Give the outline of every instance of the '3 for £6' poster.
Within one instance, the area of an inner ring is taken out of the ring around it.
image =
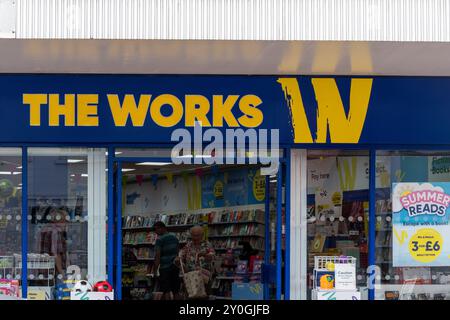
[[[394,183],[392,189],[392,219],[393,267],[422,266],[450,266],[450,231],[449,218],[450,212],[449,208],[450,204],[450,183]]]

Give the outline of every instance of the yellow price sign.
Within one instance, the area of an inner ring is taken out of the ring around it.
[[[440,233],[434,229],[430,228],[424,228],[418,230],[411,238],[409,242],[409,252],[413,259],[420,262],[424,263],[428,263],[433,261],[440,255],[442,251],[443,239]]]
[[[222,182],[223,181],[218,180],[215,182],[214,189],[214,195],[215,199],[223,199],[223,196],[224,186]]]
[[[266,177],[261,175],[259,169],[254,176],[253,179],[253,194],[256,200],[258,201],[262,201],[265,199]]]

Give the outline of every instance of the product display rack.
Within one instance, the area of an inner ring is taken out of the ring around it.
[[[385,280],[386,275],[392,275],[394,270],[392,266],[392,225],[391,221],[392,215],[392,203],[390,198],[391,188],[385,188],[383,189],[379,189],[377,193],[378,197],[375,204],[375,213],[376,219],[375,226],[376,236],[375,241],[376,251],[375,263],[380,267],[381,273],[381,283],[390,282]]]
[[[14,270],[15,272],[14,265],[14,256],[0,256],[0,275],[1,279],[7,279],[9,275],[9,277],[14,277]]]
[[[314,263],[315,257],[322,256],[352,256],[356,258],[356,268],[358,275],[356,280],[359,287],[366,286],[367,280],[365,271],[368,264],[368,221],[367,219],[369,215],[368,194],[360,190],[355,191],[346,191],[342,193],[342,203],[339,211],[329,213],[323,212],[319,214],[316,210],[315,195],[313,194],[308,195],[308,211],[307,215],[308,225],[307,229],[308,245],[307,279],[308,283],[308,294],[312,294],[314,287]],[[332,215],[334,219],[330,219]]]

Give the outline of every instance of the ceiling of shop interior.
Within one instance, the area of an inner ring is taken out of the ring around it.
[[[162,176],[168,173],[172,173],[175,175],[180,175],[184,173],[194,173],[198,169],[202,169],[202,174],[208,174],[212,172],[212,166],[203,164],[201,165],[181,165],[169,164],[161,166],[149,165],[140,165],[137,163],[133,163],[125,162],[121,165],[123,169],[128,170],[132,169],[132,171],[123,171],[121,174],[129,176],[131,181],[135,180],[136,175],[144,175],[144,179],[150,179],[150,175],[157,174]],[[219,171],[235,169],[240,168],[258,168],[261,166],[255,165],[241,165],[235,164],[233,165],[218,165]]]
[[[387,75],[420,76],[450,76],[450,43],[442,42],[375,42],[353,41],[234,41],[198,40],[32,40],[0,39],[0,73],[82,73],[131,74],[204,74],[305,75]]]

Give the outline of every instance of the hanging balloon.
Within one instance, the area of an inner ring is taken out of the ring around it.
[[[141,186],[143,182],[144,176],[142,175],[136,175],[136,180],[138,185]]]
[[[13,195],[14,191],[14,187],[11,181],[7,179],[1,179],[0,182],[0,198],[5,199]]]
[[[152,183],[156,190],[158,180],[158,176],[157,174],[153,174],[151,177]]]
[[[170,185],[171,184],[173,183],[173,173],[166,173],[166,177]]]

